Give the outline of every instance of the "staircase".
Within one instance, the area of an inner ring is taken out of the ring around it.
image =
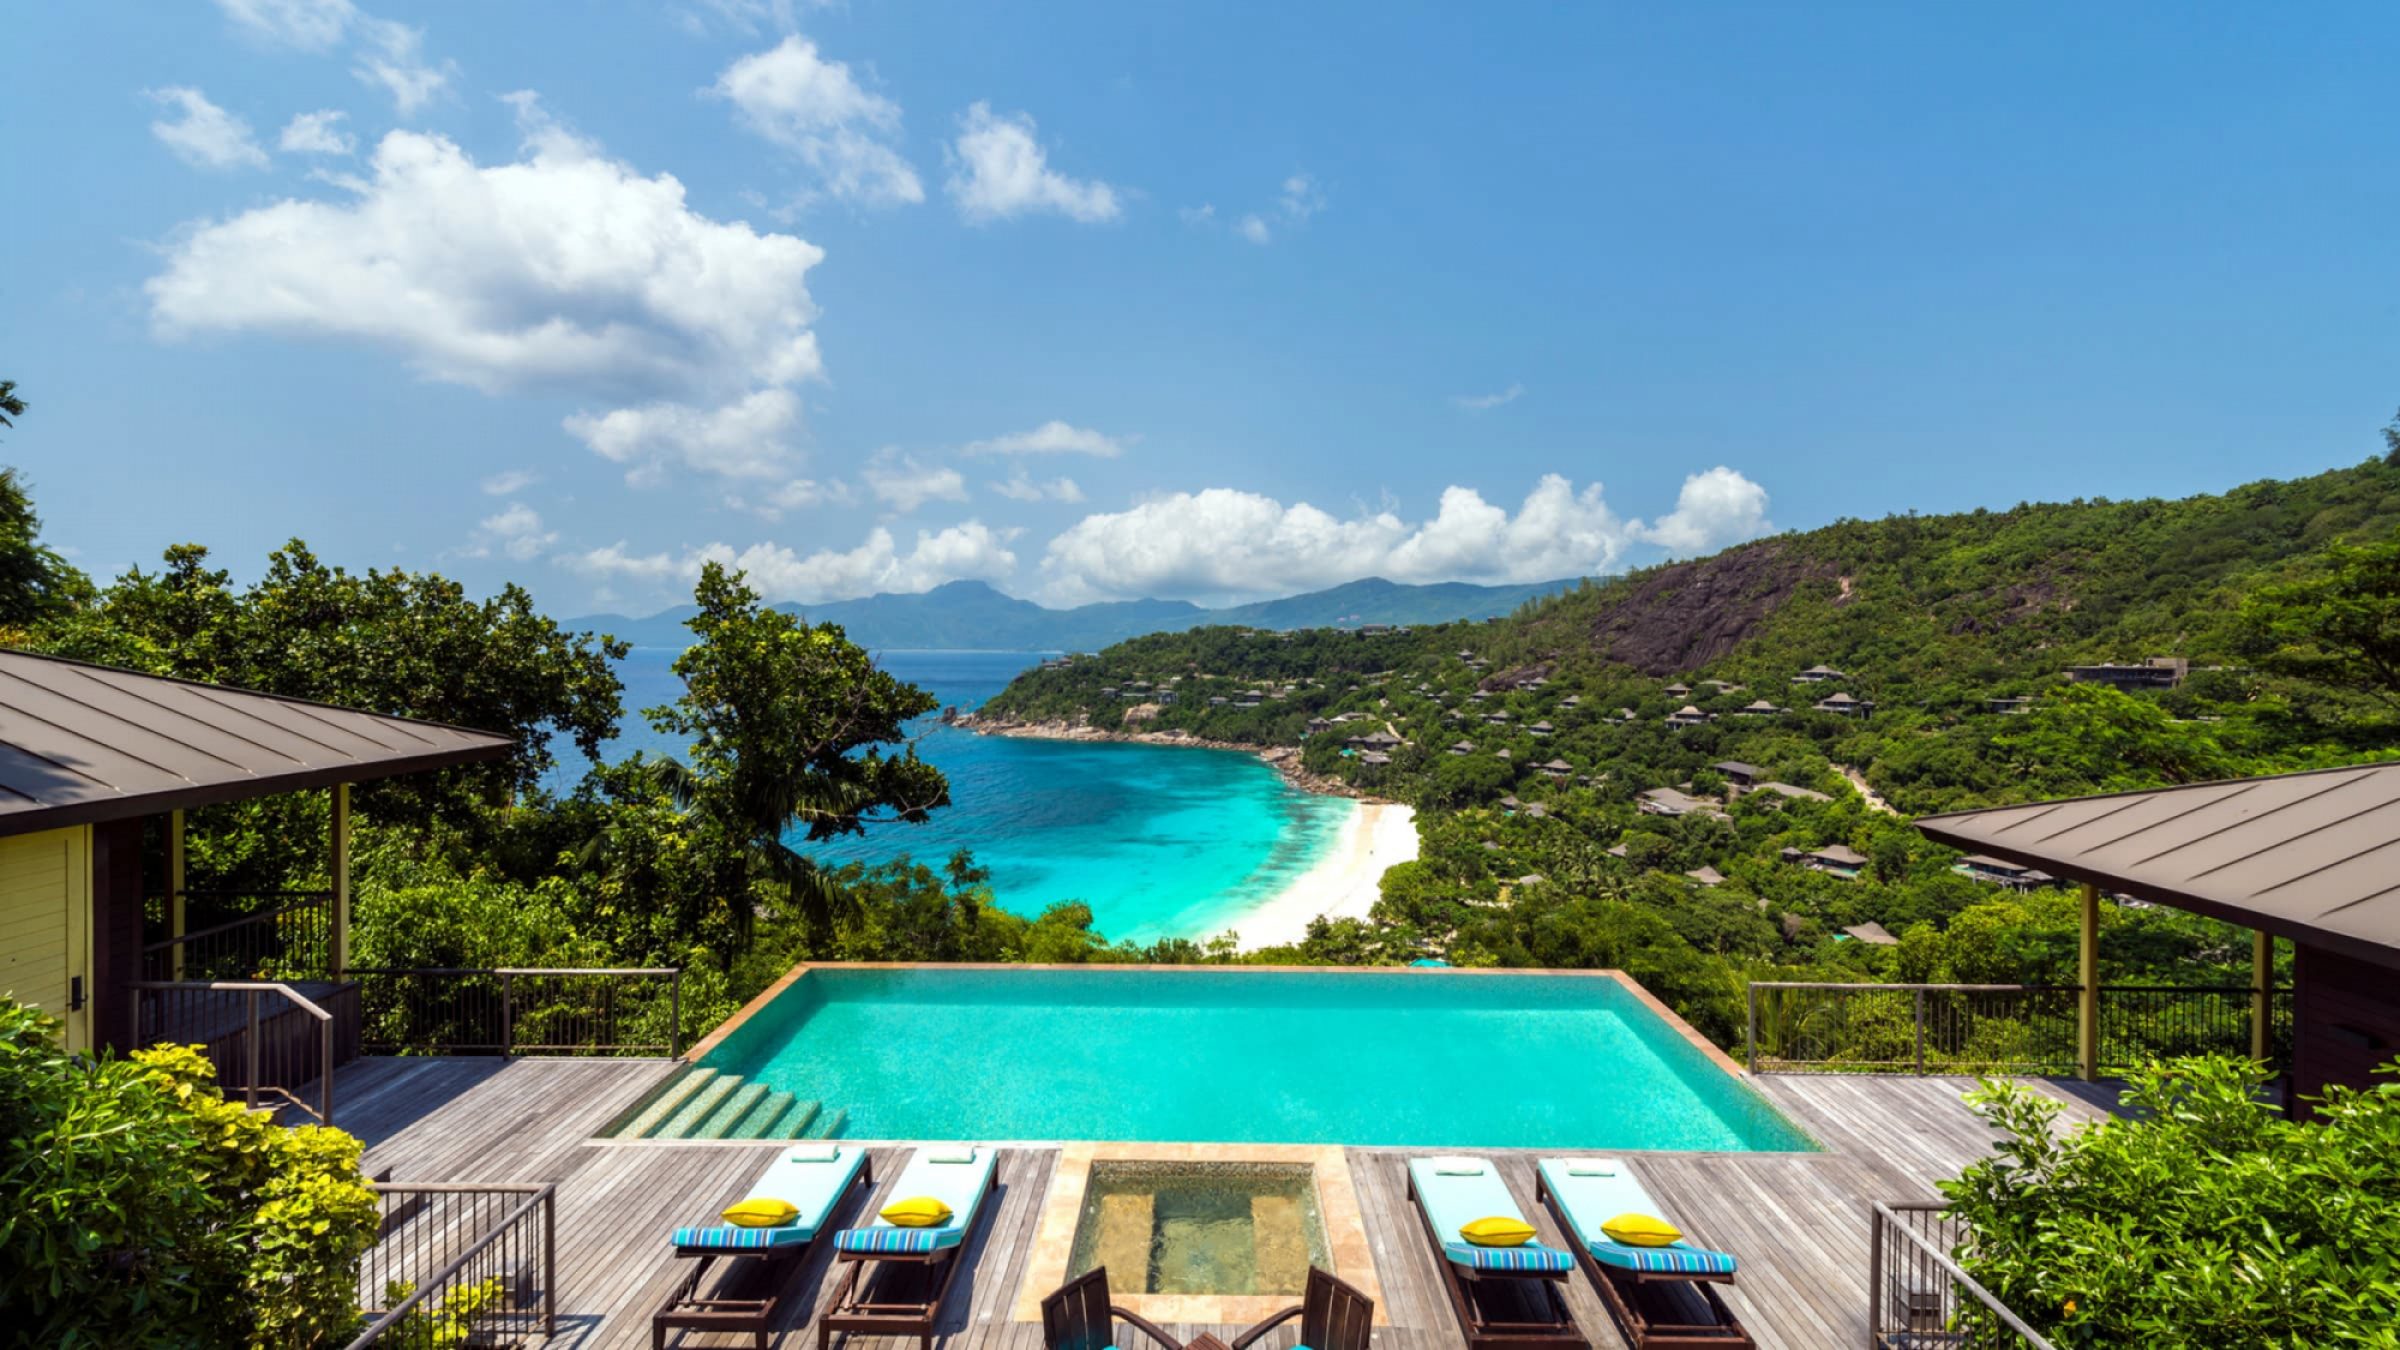
[[[804,1099],[718,1070],[693,1066],[670,1078],[628,1113],[608,1135],[615,1138],[784,1140],[838,1138],[846,1123],[846,1111],[826,1109],[820,1101]]]

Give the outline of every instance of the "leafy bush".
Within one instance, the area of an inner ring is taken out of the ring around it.
[[[1969,1099],[2005,1135],[1994,1158],[1973,1165],[1942,1189],[1974,1234],[1962,1264],[2006,1305],[2061,1347],[2224,1345],[2293,1347],[2398,1346],[2393,1319],[2400,1292],[2400,1081],[2331,1090],[2311,1121],[2292,1122],[2255,1096],[2265,1074],[2246,1060],[2197,1056],[2154,1065],[2131,1076],[2126,1099],[2139,1113],[2061,1136],[2052,1129],[2062,1103],[2020,1085],[1991,1081]]]
[[[360,1144],[340,1131],[315,1126],[289,1130],[222,1097],[208,1062],[192,1047],[158,1047],[123,1059],[74,1057],[58,1049],[56,1018],[0,997],[0,1306],[8,1309],[15,1343],[56,1347],[250,1346],[289,1347],[340,1343],[357,1325],[356,1283],[360,1260],[375,1240],[379,1208],[359,1169]]]

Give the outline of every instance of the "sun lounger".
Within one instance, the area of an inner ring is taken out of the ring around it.
[[[800,1211],[791,1223],[769,1227],[744,1227],[722,1223],[676,1228],[671,1239],[676,1257],[696,1260],[696,1264],[653,1315],[654,1350],[663,1350],[671,1330],[702,1330],[754,1334],[759,1350],[766,1350],[784,1288],[854,1186],[872,1187],[872,1171],[863,1148],[796,1146],[784,1149],[745,1194],[745,1198],[782,1199]],[[703,1298],[700,1288],[713,1263],[723,1257],[754,1267],[728,1277],[724,1287]]]
[[[1044,1299],[1041,1306],[1044,1350],[1116,1350],[1119,1344],[1114,1325],[1119,1320],[1137,1328],[1165,1350],[1185,1350],[1181,1344],[1156,1324],[1112,1303],[1105,1266],[1070,1281]]]
[[[1623,1162],[1608,1158],[1550,1158],[1537,1164],[1537,1194],[1575,1243],[1577,1257],[1634,1350],[1737,1350],[1755,1344],[1713,1285],[1734,1282],[1736,1258],[1680,1240],[1668,1246],[1646,1247],[1615,1242],[1600,1227],[1620,1214],[1635,1213],[1669,1220]]]
[[[1419,1158],[1408,1163],[1408,1193],[1432,1242],[1437,1265],[1470,1350],[1585,1350],[1589,1343],[1575,1326],[1560,1289],[1576,1263],[1573,1254],[1533,1242],[1514,1247],[1480,1247],[1464,1240],[1462,1226],[1484,1217],[1524,1218],[1505,1182],[1488,1160],[1477,1158]]]
[[[1369,1350],[1375,1304],[1352,1285],[1313,1265],[1307,1277],[1302,1304],[1285,1310],[1248,1328],[1233,1339],[1229,1350],[1244,1350],[1279,1325],[1296,1317],[1300,1319],[1299,1345],[1310,1350]]]
[[[943,1201],[952,1212],[945,1224],[925,1227],[897,1227],[877,1214],[870,1223],[844,1230],[835,1238],[835,1261],[850,1266],[835,1305],[819,1322],[819,1350],[828,1350],[835,1332],[913,1335],[929,1350],[944,1300],[961,1267],[957,1255],[974,1228],[996,1171],[996,1150],[984,1147],[970,1149],[933,1147],[918,1149],[883,1196],[886,1203],[926,1196]],[[960,1161],[935,1161],[956,1154]]]

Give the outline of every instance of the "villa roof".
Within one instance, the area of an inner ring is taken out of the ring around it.
[[[18,651],[0,651],[0,835],[94,823],[504,758],[517,747],[510,737],[227,687],[186,681]]]
[[[1929,838],[1976,853],[2004,859],[2107,890],[2233,922],[2400,969],[2400,763],[2384,763],[1939,815],[1916,822]]]
[[[1705,866],[1687,871],[1684,875],[1703,886],[1717,886],[1725,880],[1724,876],[1711,866]]]
[[[1757,766],[1738,761],[1727,760],[1714,763],[1711,767],[1726,774],[1747,777],[1754,777],[1762,771]]]
[[[1842,932],[1854,939],[1872,945],[1897,945],[1899,939],[1878,923],[1870,921],[1842,928]]]
[[[1863,866],[1869,861],[1865,856],[1845,845],[1835,844],[1809,852],[1808,856],[1827,862],[1845,866]]]

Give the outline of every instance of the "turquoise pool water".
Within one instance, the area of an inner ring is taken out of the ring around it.
[[[1100,969],[1069,970],[811,970],[703,1058],[701,1065],[847,1112],[846,1137],[869,1139],[1180,1141],[1579,1149],[1800,1150],[1816,1146],[1750,1088],[1726,1074],[1611,978],[1577,976]]]

